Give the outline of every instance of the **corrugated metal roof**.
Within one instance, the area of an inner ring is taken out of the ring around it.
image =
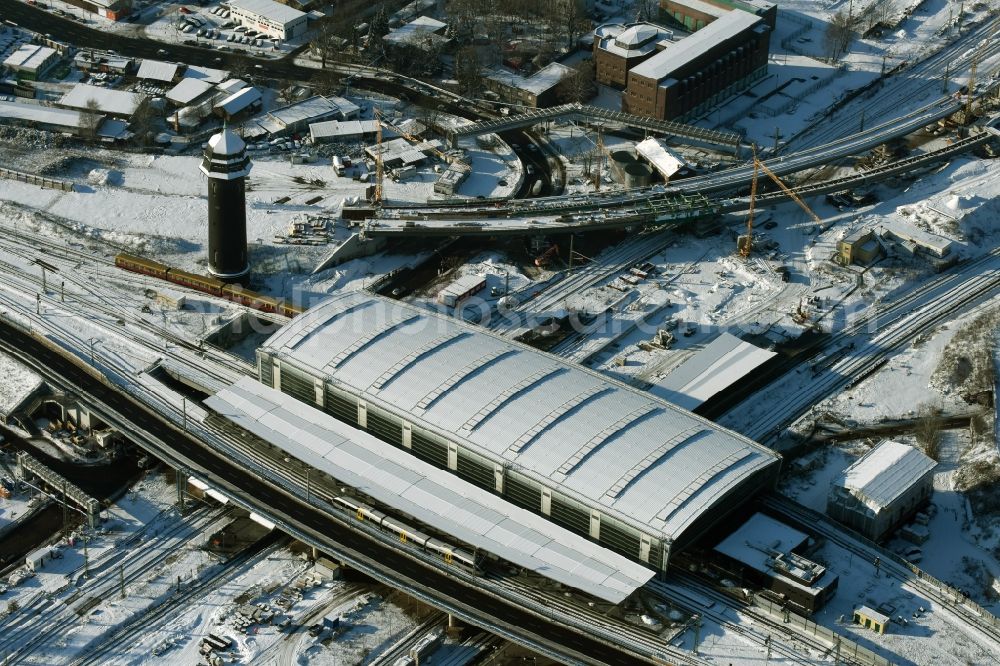
[[[179,65],[175,63],[164,62],[148,59],[143,59],[136,75],[137,78],[167,82],[171,82],[176,75]]]
[[[245,87],[235,92],[215,105],[215,108],[222,108],[226,113],[233,114],[237,113],[248,107],[262,98],[261,92],[256,87]]]
[[[132,115],[145,98],[143,95],[78,83],[60,99],[59,105],[80,109],[86,109],[89,102],[95,102],[99,111],[120,115]]]
[[[834,481],[835,485],[845,488],[876,509],[888,506],[926,473],[936,467],[936,462],[914,447],[896,441],[885,441],[868,452],[850,466]]]
[[[175,86],[166,93],[167,98],[179,104],[187,104],[213,89],[213,85],[206,81],[200,79],[190,78],[184,78]]]
[[[607,601],[617,604],[653,577],[654,571],[537,516],[388,444],[363,431],[351,427],[306,404],[245,377],[236,384],[205,400],[205,404],[226,418],[304,462],[371,497],[449,535],[534,572]]]
[[[674,539],[740,481],[778,462],[778,456],[757,444],[675,406],[566,361],[513,342],[450,318],[404,303],[354,291],[332,297],[300,316],[269,339],[261,350],[315,375],[323,377],[367,395],[366,400],[499,463],[508,463],[545,484],[624,521]]]
[[[685,409],[694,409],[717,393],[730,386],[773,357],[775,353],[755,346],[728,333],[723,333],[651,387],[651,392]]]

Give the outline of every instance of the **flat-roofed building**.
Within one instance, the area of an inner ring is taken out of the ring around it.
[[[59,58],[58,52],[54,48],[33,44],[24,44],[3,61],[3,65],[15,72],[19,78],[30,80],[36,80],[46,72]]]
[[[64,0],[66,3],[115,21],[123,19],[131,13],[132,9],[132,0]]]
[[[738,9],[762,17],[773,31],[775,27],[777,15],[777,4],[766,0],[660,0],[661,16],[692,32],[702,28],[716,18],[727,12]]]
[[[660,119],[685,119],[699,115],[746,86],[763,77],[766,72],[770,31],[765,19],[740,9],[725,13],[691,35],[668,46],[629,70],[626,91],[622,98],[622,111]]]
[[[599,83],[624,88],[627,82],[628,71],[664,48],[672,41],[673,33],[663,27],[647,23],[624,24],[607,24],[597,27],[594,32],[593,51],[595,70],[595,80]]]
[[[574,73],[573,69],[562,64],[553,62],[528,77],[503,69],[497,69],[488,74],[484,81],[485,86],[497,94],[504,102],[534,108],[552,106],[559,102],[557,93],[559,84]]]
[[[143,95],[85,84],[78,83],[58,101],[58,106],[84,111],[88,110],[92,107],[101,113],[125,119],[129,118],[145,103],[147,98]]]
[[[283,40],[287,40],[300,36],[306,31],[308,22],[308,14],[286,5],[270,0],[232,0],[229,7],[233,21],[258,31]]]
[[[735,566],[752,582],[782,597],[795,609],[810,614],[820,609],[834,595],[839,583],[839,577],[824,565],[812,561],[808,557],[818,542],[806,534],[762,513],[755,513],[713,549],[727,559],[729,567],[723,560],[723,567],[729,569]]]

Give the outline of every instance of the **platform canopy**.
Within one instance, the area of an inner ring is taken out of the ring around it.
[[[308,405],[246,377],[234,385],[205,400],[207,406],[225,418],[303,462],[391,508],[459,541],[493,554],[523,568],[616,605],[654,576],[654,571],[456,477],[366,433],[349,426]]]

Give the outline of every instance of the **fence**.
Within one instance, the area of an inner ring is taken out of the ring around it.
[[[836,654],[838,658],[838,663],[851,663],[863,666],[892,666],[892,662],[851,640],[846,638],[830,629],[814,622],[804,617],[788,611],[781,606],[762,596],[755,595],[752,600],[752,605],[774,617],[779,618],[793,629],[801,629],[802,633],[813,636],[827,643]]]
[[[799,24],[799,27],[784,38],[780,43],[783,49],[794,52],[800,55],[809,55],[795,46],[796,40],[803,35],[812,30],[813,26],[812,21],[795,13],[786,12],[779,9],[778,14],[780,19],[792,23]]]
[[[40,176],[24,172],[8,169],[0,167],[0,177],[37,185],[43,188],[65,191],[73,191],[74,185],[72,182]]]

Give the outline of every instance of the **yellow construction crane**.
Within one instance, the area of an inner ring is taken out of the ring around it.
[[[383,181],[384,173],[382,149],[382,115],[380,110],[376,107],[374,110],[374,117],[376,128],[376,156],[375,160],[376,166],[376,179],[372,202],[375,207],[380,207],[382,203],[383,189]]]
[[[964,114],[964,123],[969,124],[972,120],[972,105],[974,92],[977,81],[978,65],[987,48],[991,41],[991,37],[987,37],[981,44],[972,57],[970,70],[966,88],[967,88],[966,102]]]
[[[752,237],[753,229],[752,225],[754,212],[758,177],[758,172],[763,171],[781,190],[807,213],[815,223],[822,226],[822,221],[795,192],[791,189],[758,158],[754,147],[753,157],[754,167],[751,188],[749,213],[747,223],[747,236],[740,249],[740,254],[745,258],[749,256],[752,246]]]
[[[739,248],[740,254],[743,258],[748,258],[751,252],[753,235],[753,220],[755,209],[755,205],[757,190],[759,169],[761,164],[757,157],[756,148],[756,144],[752,144],[753,168],[750,195],[749,210],[746,224],[747,232],[742,246]]]

